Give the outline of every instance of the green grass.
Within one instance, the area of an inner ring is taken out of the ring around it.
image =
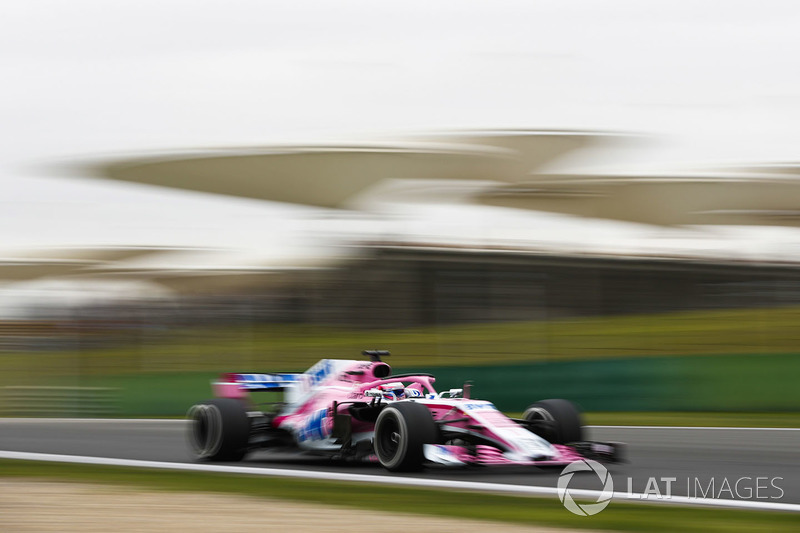
[[[302,370],[322,358],[358,358],[361,350],[368,347],[390,348],[393,353],[392,359],[397,367],[462,365],[668,355],[685,355],[797,353],[800,345],[800,307],[786,308],[680,312],[676,313],[508,323],[500,323],[389,330],[361,330],[316,326],[279,325],[140,332],[114,348],[0,354],[0,379],[10,383],[30,382],[44,375],[56,377],[199,371],[217,372],[234,368],[258,370]]]
[[[139,488],[184,492],[203,491],[295,500],[374,510],[488,520],[579,529],[642,531],[797,531],[800,527],[800,514],[694,508],[660,505],[612,503],[600,514],[590,517],[578,517],[565,510],[557,500],[464,492],[426,490],[395,487],[375,487],[370,485],[191,472],[186,472],[4,460],[0,460],[0,471],[4,477],[29,477],[120,485]]]
[[[528,322],[480,324],[391,330],[360,330],[318,326],[284,325],[220,327],[186,330],[135,331],[113,348],[16,353],[0,352],[0,385],[24,385],[76,387],[107,387],[119,390],[120,415],[178,415],[194,402],[209,395],[209,380],[222,371],[263,372],[304,370],[321,358],[359,358],[363,347],[390,348],[393,354],[389,361],[398,370],[435,371],[441,386],[460,386],[466,378],[475,381],[476,393],[493,400],[501,409],[518,410],[537,398],[566,396],[592,411],[798,411],[800,405],[796,384],[800,376],[800,307],[707,311]]]

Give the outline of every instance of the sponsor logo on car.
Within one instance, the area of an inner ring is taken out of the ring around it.
[[[477,410],[496,410],[496,407],[490,402],[471,402],[469,403],[463,403],[459,404],[462,410],[468,411]]]
[[[325,409],[320,409],[309,415],[305,422],[305,423],[298,433],[298,440],[302,442],[308,440],[320,440],[327,437],[328,435],[326,420],[328,409],[324,408]]]
[[[277,388],[296,383],[299,381],[299,374],[235,374],[235,381],[243,388],[248,389],[260,389]]]

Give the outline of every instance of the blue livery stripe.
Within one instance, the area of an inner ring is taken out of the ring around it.
[[[235,381],[243,388],[249,390],[259,390],[280,389],[295,385],[300,381],[300,374],[293,374],[287,373],[285,374],[235,374]]]

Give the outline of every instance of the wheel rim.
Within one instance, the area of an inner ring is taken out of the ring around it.
[[[204,459],[214,455],[218,451],[221,444],[221,416],[216,406],[204,404],[200,404],[192,407],[189,412],[190,423],[189,438],[192,447],[197,458]]]
[[[377,450],[382,460],[389,461],[394,458],[397,454],[402,436],[401,436],[399,423],[394,416],[388,416],[382,421],[380,434],[377,437]]]
[[[537,421],[541,420],[542,421],[553,422],[554,418],[550,412],[543,408],[539,407],[531,407],[525,411],[524,416],[525,420]]]

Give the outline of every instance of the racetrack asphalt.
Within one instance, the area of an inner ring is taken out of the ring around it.
[[[588,437],[594,440],[627,442],[628,462],[609,466],[616,492],[655,493],[666,494],[668,487],[673,495],[702,498],[706,497],[787,503],[800,503],[800,430],[782,429],[718,428],[599,427],[588,427]],[[0,450],[175,462],[191,462],[185,439],[186,423],[179,420],[0,419]],[[422,472],[407,475],[416,477],[555,487],[562,468],[502,467],[474,467],[451,469],[433,466]],[[328,471],[391,476],[406,475],[389,473],[376,464],[333,463],[325,458],[260,450],[249,455],[242,464],[246,466]],[[570,488],[601,490],[603,485],[595,474],[578,472],[570,483]]]

